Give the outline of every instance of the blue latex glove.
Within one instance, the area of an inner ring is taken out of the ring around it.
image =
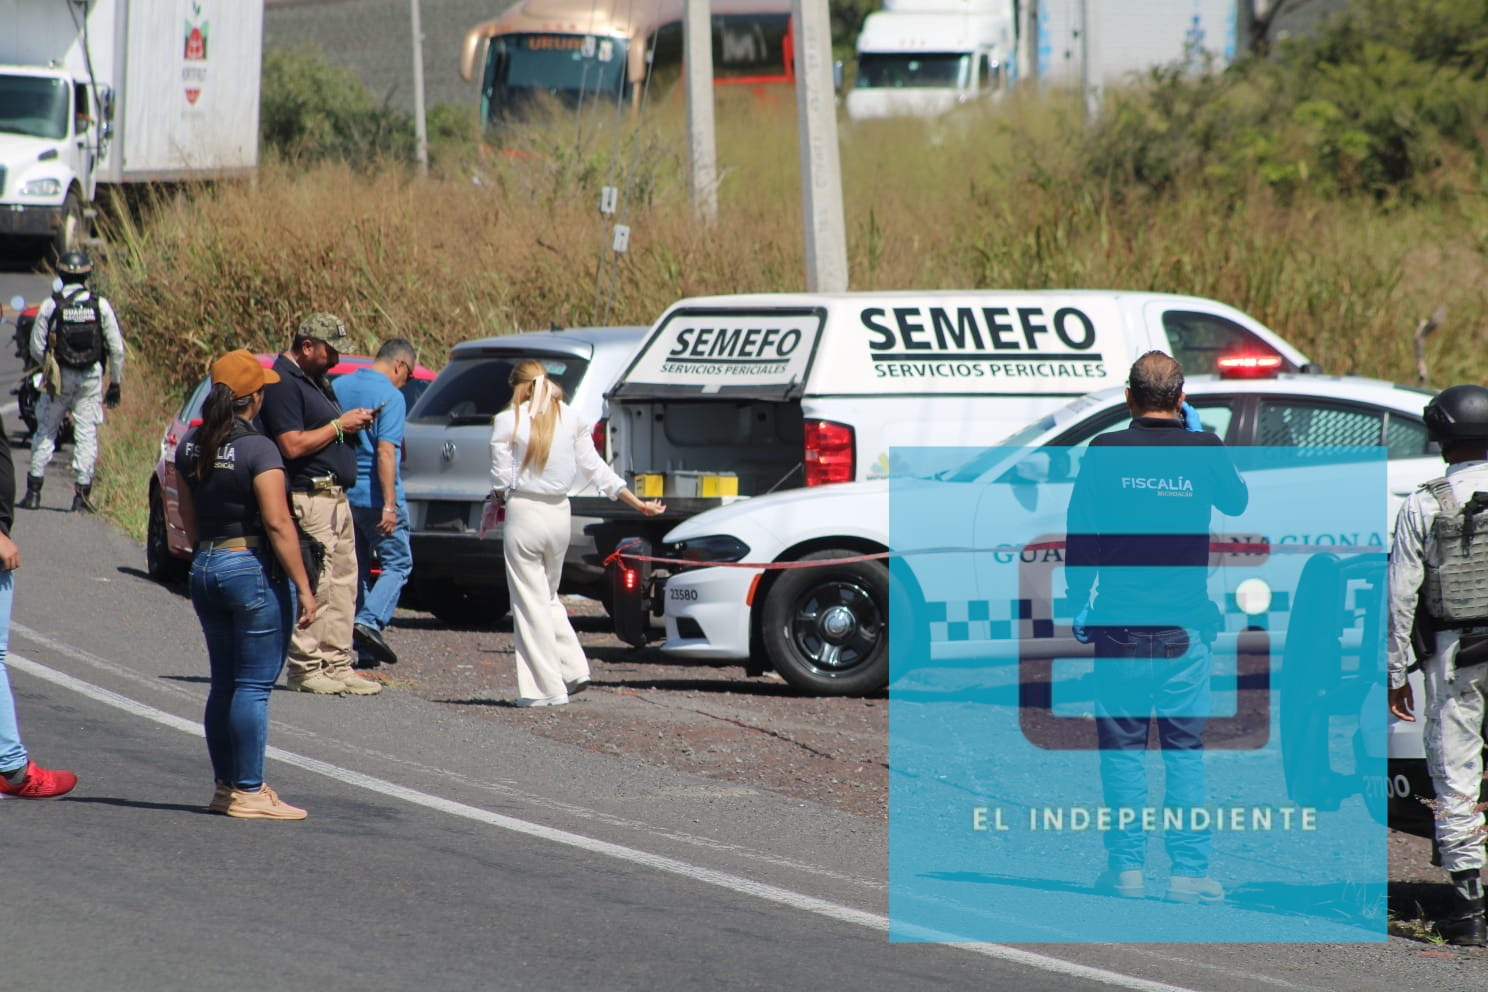
[[[1198,411],[1189,403],[1186,400],[1181,406],[1185,427],[1188,431],[1201,432],[1204,430]]]
[[[1092,640],[1088,630],[1088,623],[1090,608],[1088,604],[1077,613],[1072,622],[1072,631],[1075,638],[1080,644],[1089,644]]]

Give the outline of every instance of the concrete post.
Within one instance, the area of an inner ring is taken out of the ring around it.
[[[833,84],[828,0],[793,0],[795,39],[795,65],[805,241],[807,290],[811,292],[839,292],[848,289],[848,272],[835,99]]]

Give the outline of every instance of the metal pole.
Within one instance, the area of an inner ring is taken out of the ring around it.
[[[684,7],[684,64],[686,76],[686,107],[691,197],[697,216],[710,226],[717,221],[717,167],[714,110],[712,30],[709,0],[686,0]]]
[[[795,63],[806,260],[807,291],[814,292],[839,292],[848,289],[848,272],[835,101],[832,70],[828,0],[793,0],[795,39]]]
[[[413,62],[415,115],[416,147],[417,160],[422,175],[428,175],[428,148],[425,105],[424,76],[420,8],[420,0],[410,0]]]
[[[1038,0],[1021,0],[1018,30],[1017,53],[1017,85],[1031,87],[1037,82],[1038,68]]]
[[[1098,30],[1092,23],[1091,14],[1092,0],[1081,0],[1080,9],[1081,93],[1084,103],[1087,122],[1093,122],[1098,118],[1101,107],[1103,86],[1102,68],[1099,62]],[[1093,0],[1097,5],[1100,0]]]

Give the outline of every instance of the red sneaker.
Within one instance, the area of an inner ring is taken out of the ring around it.
[[[10,796],[32,799],[56,798],[69,792],[77,785],[77,776],[70,771],[45,769],[39,766],[33,761],[28,761],[27,774],[19,785],[10,785],[4,778],[0,776],[0,796]]]

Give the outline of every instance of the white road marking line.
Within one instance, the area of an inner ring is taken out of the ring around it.
[[[425,793],[270,745],[267,749],[268,758],[342,782],[430,809],[508,831],[632,863],[802,911],[887,934],[891,924],[890,918],[679,860],[537,824]],[[974,943],[951,943],[946,946],[1017,965],[1139,992],[1196,992],[1189,988],[1130,976],[998,944]],[[202,724],[166,712],[12,653],[6,659],[7,666],[114,708],[200,739],[203,735]],[[919,928],[899,927],[897,931],[930,940],[947,940],[950,936]]]

